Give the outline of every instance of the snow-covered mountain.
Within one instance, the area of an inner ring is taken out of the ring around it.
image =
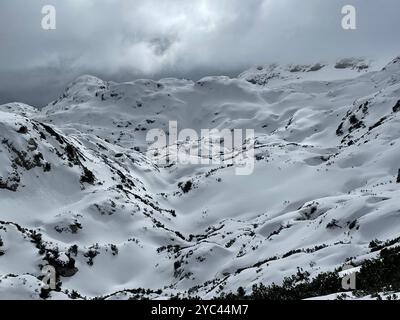
[[[0,298],[43,298],[41,267],[49,264],[55,267],[58,275],[58,290],[49,292],[49,298],[167,298],[171,296],[211,298],[243,288],[249,292],[254,284],[281,283],[284,277],[294,275],[300,268],[315,276],[342,266],[350,261],[356,264],[376,256],[369,246],[373,239],[385,241],[400,238],[400,161],[400,56],[382,68],[376,68],[363,59],[344,59],[332,65],[320,63],[310,65],[258,66],[233,79],[226,77],[208,77],[196,82],[176,79],[140,80],[124,83],[107,82],[92,76],[82,76],[68,86],[59,98],[41,110],[19,103],[0,105]],[[252,175],[238,176],[230,164],[203,165],[159,164],[147,156],[146,133],[152,129],[159,128],[167,131],[170,120],[177,121],[179,129],[255,129],[255,169]]]

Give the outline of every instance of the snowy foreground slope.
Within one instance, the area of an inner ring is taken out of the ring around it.
[[[373,239],[384,241],[400,237],[400,185],[398,180],[400,147],[400,57],[373,72],[363,60],[343,60],[334,66],[324,65],[260,66],[245,72],[235,79],[224,77],[208,77],[196,82],[176,79],[140,80],[121,84],[103,81],[92,76],[82,76],[68,86],[60,98],[41,110],[19,103],[0,105],[0,298],[38,299],[41,294],[41,267],[49,264],[57,268],[58,290],[49,292],[49,298],[64,299],[79,297],[90,298],[125,299],[134,297],[167,298],[171,295],[211,298],[243,287],[249,292],[253,284],[281,283],[284,277],[293,275],[300,268],[314,276],[325,271],[332,271],[350,261],[356,264],[377,255],[368,246]],[[146,133],[153,128],[168,130],[168,121],[177,121],[179,129],[255,129],[255,166],[253,175],[243,176],[235,175],[235,168],[227,164],[209,165],[159,165],[147,155]]]

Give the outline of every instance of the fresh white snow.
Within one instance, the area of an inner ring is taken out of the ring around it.
[[[400,56],[381,68],[360,59],[343,60],[338,64],[261,66],[248,70],[236,78],[208,77],[196,82],[176,79],[140,80],[124,83],[107,82],[91,76],[82,76],[68,86],[59,98],[40,111],[20,103],[0,105],[0,298],[34,299],[39,298],[41,267],[51,262],[61,273],[61,292],[50,292],[51,299],[68,299],[73,290],[88,298],[126,299],[136,294],[133,289],[151,289],[143,295],[152,298],[168,298],[172,293],[210,298],[244,287],[248,291],[257,283],[278,283],[301,268],[314,275],[343,266],[348,260],[359,261],[373,257],[368,246],[372,239],[388,240],[400,237],[400,184],[396,183],[400,162]],[[248,176],[235,176],[235,168],[227,165],[159,165],[145,155],[147,150],[146,134],[150,129],[159,128],[167,131],[170,120],[177,121],[180,129],[191,128],[200,133],[200,129],[255,129],[255,172]],[[184,193],[181,186],[190,180],[191,189]]]

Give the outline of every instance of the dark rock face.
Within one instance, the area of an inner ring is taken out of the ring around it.
[[[393,112],[400,112],[400,100],[398,100],[396,104],[393,108]]]
[[[1,249],[1,248],[4,244],[3,240],[2,239],[0,235],[0,257],[4,255],[4,253]]]

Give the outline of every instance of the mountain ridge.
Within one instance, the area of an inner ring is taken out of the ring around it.
[[[0,297],[33,298],[41,296],[40,267],[49,263],[57,269],[59,290],[48,292],[49,299],[78,297],[124,299],[132,297],[167,298],[172,295],[212,298],[244,287],[248,291],[256,283],[281,283],[284,277],[294,275],[299,268],[314,275],[340,267],[349,262],[357,263],[377,255],[368,246],[375,238],[384,241],[400,237],[398,208],[399,185],[396,181],[398,173],[400,96],[400,56],[373,72],[363,67],[364,60],[347,61],[352,74],[350,78],[339,79],[324,68],[316,70],[324,80],[298,77],[298,73],[308,75],[307,66],[293,65],[295,76],[261,83],[252,80],[266,70],[250,69],[237,78],[207,77],[197,81],[172,79],[140,80],[118,84],[89,76],[80,77],[70,84],[59,98],[40,111],[19,102],[0,106],[0,131],[2,138],[0,146],[0,203],[2,210],[0,225]],[[159,128],[167,131],[170,120],[177,121],[179,128],[255,129],[255,170],[253,175],[241,177],[234,175],[234,168],[223,162],[217,165],[160,165],[148,157],[146,135],[149,130]]]

